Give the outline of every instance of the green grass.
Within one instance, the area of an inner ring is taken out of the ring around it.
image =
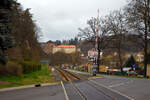
[[[39,71],[34,72],[27,74],[26,74],[19,76],[0,76],[0,81],[3,82],[7,82],[7,84],[4,84],[0,83],[0,88],[15,87],[27,85],[42,83],[51,83],[55,82],[52,76],[51,71],[46,65],[42,65],[42,69]]]

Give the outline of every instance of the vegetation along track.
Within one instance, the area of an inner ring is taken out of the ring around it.
[[[55,69],[59,72],[61,77],[62,77],[62,80],[70,83],[76,92],[80,95],[83,100],[87,100],[86,96],[83,95],[83,94],[73,82],[73,80],[81,80],[81,78],[80,78],[74,74],[68,71],[62,69],[58,67],[55,67]]]

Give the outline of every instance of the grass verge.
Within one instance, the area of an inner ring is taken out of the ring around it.
[[[0,76],[0,89],[2,88],[15,87],[27,85],[43,83],[54,83],[55,81],[53,77],[52,76],[51,69],[46,66],[47,65],[42,65],[42,69],[39,71],[33,72],[28,74],[24,74],[20,76]]]
[[[101,73],[97,73],[98,75],[103,75],[116,76],[121,77],[134,78],[146,79],[150,79],[150,77],[145,77],[142,75],[121,75],[109,74]],[[89,72],[79,71],[82,72],[87,73]],[[80,70],[76,70],[74,71],[78,71]],[[104,76],[102,76],[102,77],[103,77]],[[94,76],[94,78],[95,78],[95,77]]]

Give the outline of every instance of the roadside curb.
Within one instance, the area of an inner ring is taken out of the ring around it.
[[[23,86],[17,87],[8,88],[0,89],[0,92],[10,91],[15,90],[23,89],[37,87],[41,87],[54,85],[58,85],[60,83],[45,83],[43,84],[36,84]]]
[[[63,81],[61,81],[61,83],[64,93],[66,100],[69,100],[69,98],[67,94],[67,92],[64,85]]]
[[[104,76],[96,76],[92,77],[87,78],[89,79],[95,79],[104,78]]]

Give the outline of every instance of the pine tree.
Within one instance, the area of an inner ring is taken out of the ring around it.
[[[132,54],[131,56],[126,63],[126,67],[130,67],[133,68],[133,65],[136,65],[136,62]]]
[[[1,0],[0,3],[0,62],[1,64],[5,64],[7,63],[7,59],[5,58],[7,58],[5,53],[5,49],[6,51],[7,49],[12,47],[14,43],[13,38],[11,36],[11,32],[12,34],[10,26],[11,20],[11,15],[12,15],[11,11],[12,13],[11,9],[13,5],[13,2],[15,1],[11,0]]]

